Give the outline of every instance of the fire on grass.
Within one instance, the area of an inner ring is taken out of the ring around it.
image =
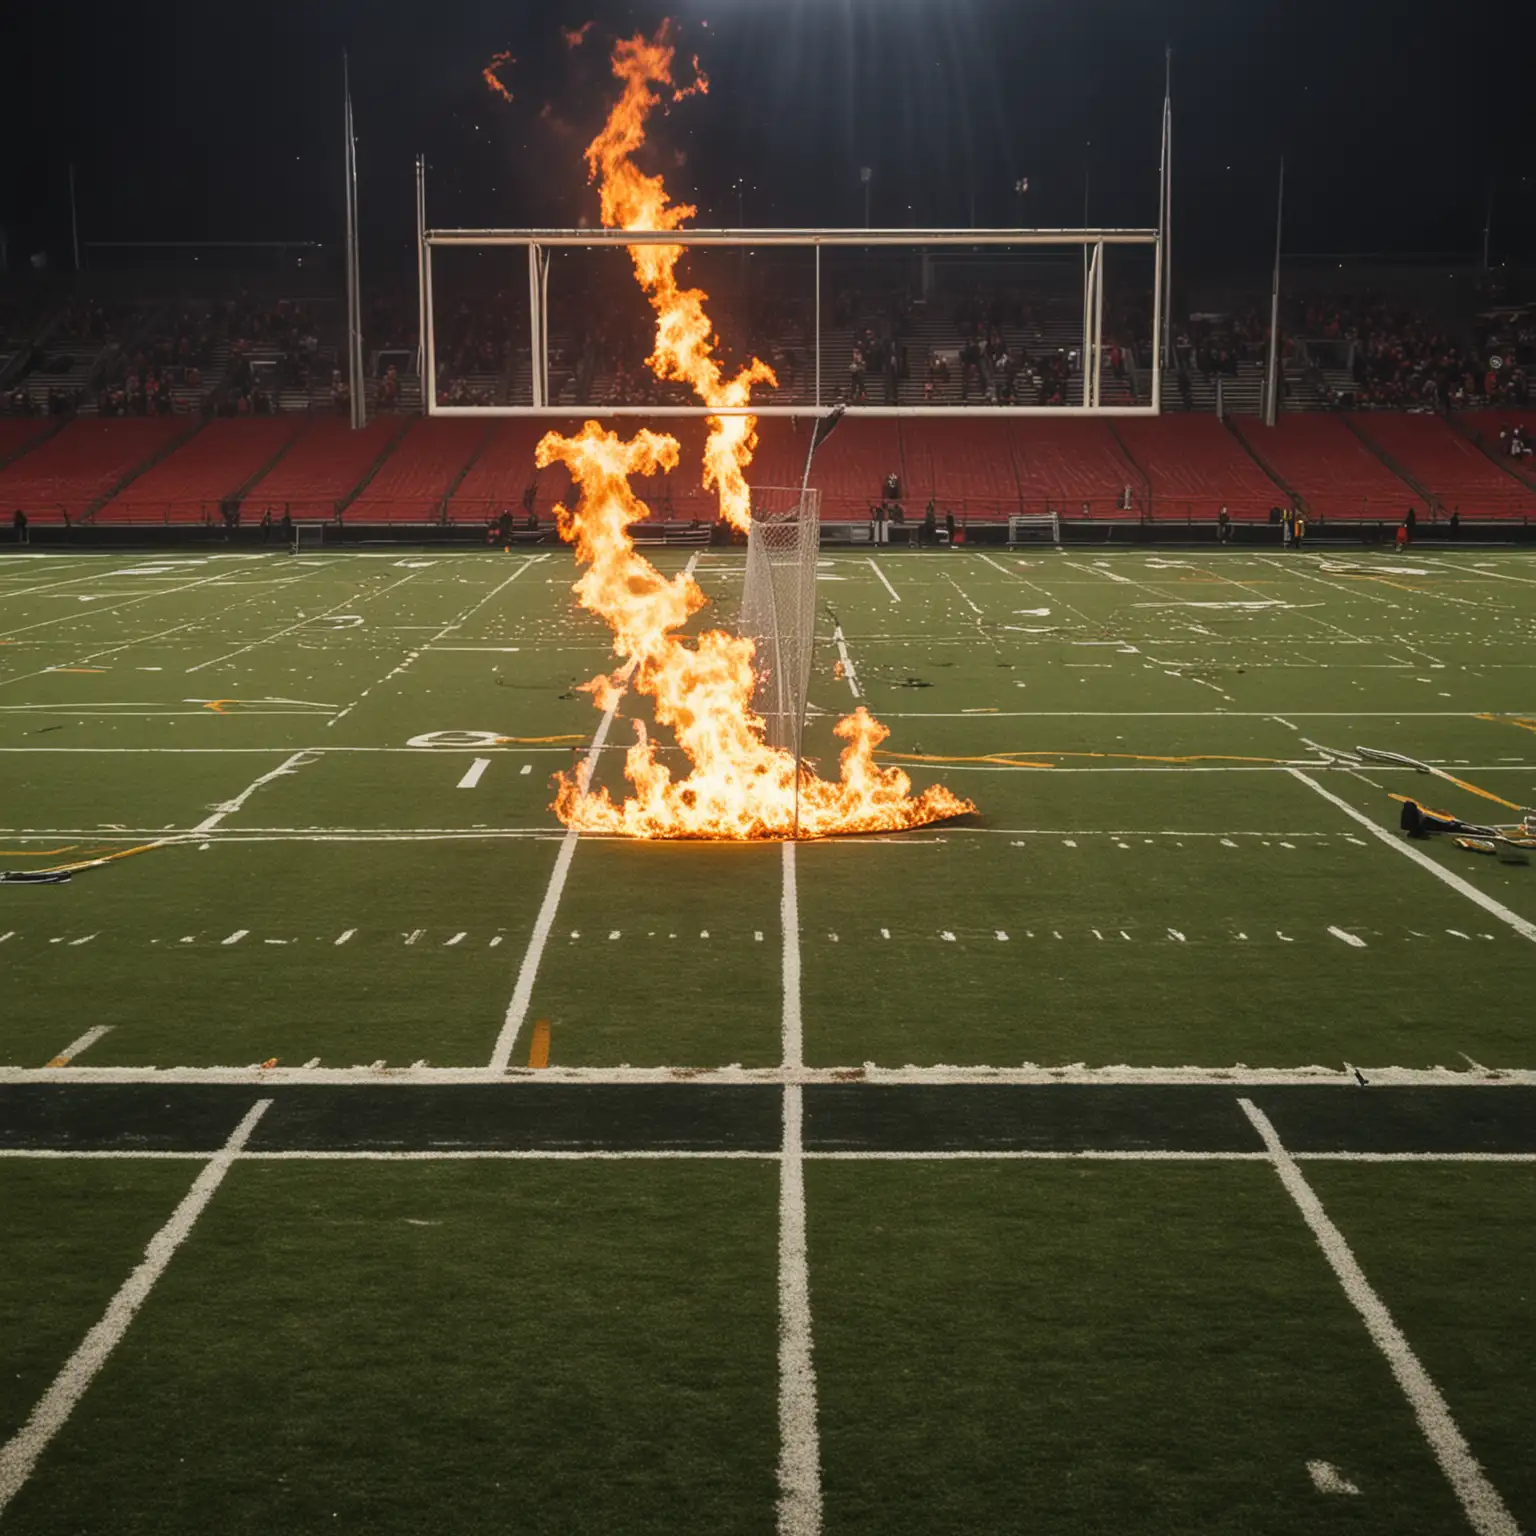
[[[589,790],[579,775],[562,775],[555,808],[565,824],[583,831],[647,838],[755,839],[879,832],[912,828],[972,811],[975,807],[940,785],[914,796],[904,771],[875,763],[875,750],[890,733],[861,706],[834,727],[844,743],[836,782],[818,777],[790,753],[766,743],[764,721],[753,712],[753,642],[715,629],[688,640],[678,631],[708,601],[688,574],[665,579],[634,547],[629,526],[648,515],[629,479],[677,467],[679,446],[672,437],[644,429],[627,441],[590,420],[575,437],[549,432],[537,446],[539,467],[562,461],[580,490],[573,507],[558,507],[560,531],[586,569],[574,587],[579,602],[613,628],[615,653],[634,668],[627,684],[655,701],[656,722],[674,732],[691,770],[680,778],[657,759],[657,748],[640,723],[624,767],[634,793],[616,802],[605,788]],[[623,89],[603,129],[586,151],[590,176],[599,186],[603,224],[630,230],[677,230],[696,210],[670,202],[662,178],[645,174],[634,163],[652,113],[662,102],[708,91],[695,62],[693,84],[677,86],[672,75],[674,50],[665,24],[655,37],[622,40],[613,49],[612,68]],[[772,369],[756,357],[729,377],[716,357],[714,330],[703,307],[708,294],[678,282],[682,246],[642,245],[629,248],[637,279],[656,313],[656,342],[648,364],[660,378],[687,382],[705,404],[719,408],[747,407],[754,384],[777,385]],[[750,526],[750,493],[745,473],[756,447],[755,417],[710,416],[702,483],[716,491],[723,517],[742,532]],[[586,684],[599,708],[608,709],[626,684],[618,673]]]

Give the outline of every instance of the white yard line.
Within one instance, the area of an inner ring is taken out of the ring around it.
[[[861,694],[856,673],[841,626],[838,624],[834,629],[833,636],[843,668],[843,676],[854,698],[860,698]]]
[[[299,768],[315,760],[302,750],[293,754],[280,765],[257,779],[232,800],[222,803],[205,819],[190,830],[189,836],[200,836],[215,830],[225,817],[239,811],[255,792],[271,781],[294,772]]]
[[[482,607],[533,566],[549,558],[547,552],[527,559],[510,575],[468,608],[405,656],[403,660],[327,721],[326,726],[330,728],[353,711],[372,691],[408,669],[421,654],[461,627]]]
[[[477,787],[486,770],[491,766],[491,758],[477,757],[458,783],[457,788],[467,790]]]
[[[218,1188],[272,1101],[264,1098],[251,1107],[223,1147],[207,1164],[164,1226],[150,1240],[144,1256],[38,1402],[25,1424],[0,1450],[0,1516],[25,1483],[42,1454],[63,1427],[90,1384],[124,1336],[133,1319]]]
[[[891,583],[875,559],[871,556],[867,562],[889,593],[893,601],[901,602],[900,595]]]
[[[233,651],[183,669],[186,674],[195,673],[242,655],[325,619],[349,611],[351,607],[377,598],[412,580],[421,573],[414,571],[373,593],[364,589],[352,594],[345,600],[320,614],[307,616],[280,630],[244,645]]]
[[[808,1270],[803,1135],[803,1089],[796,1083],[786,1083],[783,1092],[783,1137],[780,1170],[778,1296],[779,1308],[779,1393],[778,1530],[781,1536],[817,1536],[823,1526],[816,1377],[814,1368]],[[803,1070],[803,1024],[801,1006],[801,969],[795,842],[782,844],[782,1004],[781,1027],[783,1065],[786,1071]]]
[[[115,1027],[111,1025],[98,1025],[88,1030],[51,1059],[47,1069],[56,1069],[66,1066]]]
[[[580,836],[573,827],[565,832],[519,971],[489,1065],[490,1073],[506,1073],[531,1002],[534,985]],[[616,691],[603,715],[586,756],[577,771],[577,781],[583,790],[589,785],[616,712],[636,663],[632,659],[618,674],[624,686]],[[697,569],[698,555],[695,551],[685,566],[684,574],[691,578]]]
[[[1519,1527],[1471,1451],[1450,1413],[1449,1407],[1358,1264],[1342,1233],[1333,1223],[1292,1157],[1286,1150],[1268,1117],[1247,1098],[1238,1102],[1263,1141],[1278,1177],[1298,1208],[1348,1298],[1387,1361],[1426,1438],[1478,1536],[1520,1536]]]
[[[1446,868],[1411,844],[1403,841],[1381,826],[1374,820],[1297,768],[1288,768],[1292,776],[1341,810],[1387,846],[1416,863],[1447,885],[1528,940],[1536,943],[1536,924],[1521,916],[1456,873]]]
[[[500,1161],[741,1160],[781,1162],[782,1150],[709,1148],[609,1149],[557,1148],[298,1149],[241,1152],[238,1161],[369,1162]],[[1261,1151],[1124,1149],[1088,1149],[1062,1150],[987,1148],[904,1151],[861,1150],[803,1151],[803,1161],[879,1162],[1010,1161],[1161,1162],[1269,1162],[1269,1154]],[[1536,1153],[1456,1152],[1339,1152],[1292,1153],[1297,1163],[1446,1164],[1536,1164]],[[92,1160],[207,1161],[207,1152],[157,1149],[0,1148],[0,1161],[88,1161]]]
[[[233,572],[222,571],[216,575],[206,577],[174,587],[152,591],[116,602],[80,609],[49,619],[0,633],[0,638],[9,638],[41,628],[91,617],[148,601],[221,582]]]
[[[67,1067],[59,1069],[0,1066],[0,1084],[39,1082],[279,1085],[446,1085],[498,1081],[509,1075],[542,1083],[625,1084],[649,1083],[807,1085],[856,1081],[877,1085],[1054,1085],[1110,1084],[1152,1086],[1204,1084],[1237,1088],[1298,1085],[1331,1086],[1358,1092],[1358,1081],[1351,1069],[1320,1065],[1268,1068],[1243,1065],[1146,1067],[1125,1066],[881,1066],[868,1063],[833,1067],[550,1067],[536,1071],[525,1068],[397,1066],[267,1067],[250,1064],[201,1067]],[[1536,1087],[1536,1068],[1520,1067],[1474,1070],[1361,1065],[1359,1070],[1373,1086]]]

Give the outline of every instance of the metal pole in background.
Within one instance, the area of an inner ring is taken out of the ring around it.
[[[1162,130],[1162,145],[1159,168],[1159,204],[1157,242],[1155,248],[1153,309],[1151,342],[1152,364],[1151,407],[1156,414],[1161,408],[1162,360],[1161,322],[1163,303],[1163,256],[1164,220],[1166,212],[1166,166],[1168,147],[1169,106],[1165,96]]]
[[[1273,272],[1269,346],[1266,371],[1264,425],[1275,426],[1278,405],[1279,309],[1284,180],[1284,157],[1280,162],[1277,201],[1275,256]]]
[[[74,238],[75,250],[75,273],[80,269],[80,215],[75,207],[75,163],[71,160],[69,164],[69,231]],[[1487,266],[1486,260],[1483,266]]]
[[[531,242],[528,247],[528,263],[530,308],[531,380],[532,400],[535,407],[542,407],[545,403],[541,363],[544,347],[544,340],[542,332],[543,308],[540,301],[539,247]]]
[[[818,408],[821,404],[821,360],[822,349],[821,326],[821,247],[818,242],[814,247],[815,292],[815,370],[814,403]]]
[[[1163,191],[1164,215],[1160,221],[1163,231],[1162,248],[1165,276],[1163,349],[1165,362],[1172,362],[1172,318],[1174,303],[1172,276],[1172,176],[1171,46],[1165,50],[1165,129],[1164,184]]]
[[[425,219],[424,156],[419,154],[416,160],[416,208],[418,287],[418,344],[416,350],[416,370],[418,378],[422,378],[424,363],[425,314],[427,305]],[[425,410],[425,394],[423,390],[422,403]]]
[[[344,169],[347,326],[347,366],[351,425],[355,430],[364,424],[360,336],[360,298],[358,290],[356,178],[355,143],[348,57],[344,51]]]

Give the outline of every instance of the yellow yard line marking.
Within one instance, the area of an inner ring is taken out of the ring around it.
[[[1506,723],[1529,731],[1536,732],[1536,720],[1528,717],[1487,713],[1479,713],[1474,717],[1480,720],[1495,723]]]
[[[95,674],[103,673],[109,669],[87,667],[55,667],[48,670],[56,673]]]
[[[952,763],[985,763],[1047,770],[1054,764],[1028,760],[1037,757],[1109,759],[1176,764],[1185,764],[1213,761],[1282,765],[1291,760],[1284,759],[1223,754],[1161,755],[1080,751],[1045,750],[1032,752],[1007,752],[977,755],[921,754],[877,751],[879,757],[902,761]]]
[[[549,1066],[550,1044],[550,1023],[548,1019],[540,1018],[535,1021],[531,1037],[528,1065],[531,1069],[545,1069]]]
[[[50,850],[0,850],[0,857],[52,857],[75,851],[79,845],[66,845],[66,846]]]

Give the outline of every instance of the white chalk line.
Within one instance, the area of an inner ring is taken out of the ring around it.
[[[419,656],[465,624],[477,611],[533,566],[550,557],[545,553],[527,559],[506,578],[414,650],[408,652],[405,658],[375,683],[364,689],[361,694],[325,722],[328,729],[351,713],[376,687],[380,687],[408,669]]]
[[[115,1026],[109,1025],[98,1025],[88,1030],[53,1057],[47,1065],[50,1070],[66,1066],[109,1032]]]
[[[873,557],[869,557],[867,562],[889,593],[893,601],[900,602],[902,598],[891,583],[878,563]]]
[[[1248,1099],[1239,1099],[1240,1106],[1261,1137],[1275,1169],[1377,1347],[1385,1357],[1425,1437],[1478,1536],[1521,1536],[1520,1529],[1468,1446],[1445,1401],[1359,1265],[1340,1230],[1333,1223],[1292,1156],[1286,1150],[1268,1117]]]
[[[294,753],[276,768],[259,777],[236,797],[217,806],[211,814],[185,834],[190,837],[200,837],[217,829],[225,817],[239,811],[256,791],[278,778],[293,773],[313,760],[304,751]]]
[[[856,671],[840,624],[834,627],[833,636],[842,666],[844,679],[847,683],[854,698],[861,697]]]
[[[527,1015],[542,958],[581,834],[571,827],[564,834],[528,944],[523,956],[516,981],[488,1066],[491,1073],[504,1073],[509,1067],[518,1036]],[[614,690],[585,758],[577,770],[577,782],[584,791],[590,783],[613,720],[636,664],[632,658],[618,673],[621,686]],[[697,552],[684,567],[685,576],[691,578],[697,569]]]
[[[485,772],[491,765],[491,759],[487,757],[476,757],[469,768],[457,784],[457,788],[464,790],[474,789],[479,783]]]
[[[0,1450],[0,1516],[26,1482],[42,1454],[67,1421],[90,1384],[115,1349],[180,1245],[184,1242],[272,1101],[264,1098],[251,1107],[223,1147],[205,1166],[166,1223],[149,1242],[144,1256],[58,1374],[20,1430]]]
[[[1410,844],[1401,840],[1351,804],[1296,768],[1289,768],[1292,776],[1341,810],[1388,847],[1419,865],[1458,893],[1504,923],[1527,940],[1536,942],[1536,924],[1523,917]]]
[[[0,1064],[0,1083],[54,1082],[103,1083],[187,1083],[257,1085],[443,1085],[500,1081],[508,1077],[543,1085],[680,1083],[707,1086],[753,1084],[780,1086],[859,1083],[878,1085],[1087,1085],[1264,1087],[1298,1085],[1331,1086],[1359,1090],[1354,1069],[1319,1064],[1288,1067],[1252,1067],[1247,1065],[1155,1067],[1023,1064],[1015,1067],[939,1065],[795,1067],[693,1066],[552,1066],[542,1069],[471,1066],[263,1066],[255,1062],[236,1065],[35,1068]],[[1536,1067],[1482,1068],[1371,1066],[1359,1063],[1358,1070],[1373,1086],[1536,1087]]]
[[[779,1436],[777,1526],[780,1536],[817,1536],[822,1527],[822,1501],[816,1380],[812,1341],[803,1160],[803,1088],[787,1081],[783,1090],[783,1132],[780,1177],[778,1263],[778,1410]],[[784,1071],[803,1070],[803,1031],[796,853],[794,842],[782,845],[782,983],[781,1046]]]
[[[575,1148],[443,1148],[415,1149],[277,1149],[240,1152],[236,1160],[246,1162],[625,1161],[738,1161],[781,1162],[783,1149],[675,1148],[643,1149]],[[804,1162],[900,1162],[993,1161],[1176,1163],[1271,1161],[1267,1152],[1222,1150],[1102,1149],[947,1149],[925,1150],[802,1150]],[[1536,1153],[1470,1152],[1383,1152],[1315,1151],[1290,1154],[1296,1162],[1394,1164],[1536,1164]],[[208,1161],[207,1151],[134,1148],[118,1149],[36,1148],[0,1148],[0,1161]]]
[[[235,658],[291,634],[300,629],[317,624],[330,617],[349,612],[352,606],[381,597],[410,581],[419,573],[414,571],[375,592],[369,592],[365,589],[351,594],[347,599],[319,614],[307,616],[284,628],[246,644],[230,652],[183,669],[185,674],[192,674]]]

